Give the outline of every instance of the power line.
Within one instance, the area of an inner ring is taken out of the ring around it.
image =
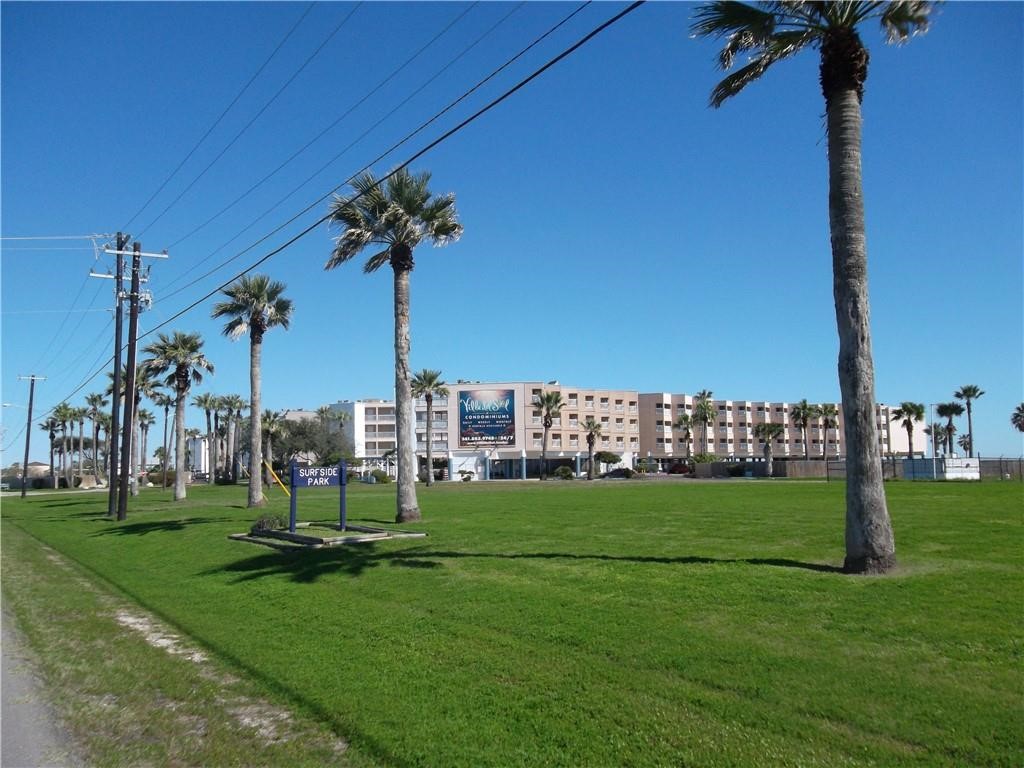
[[[225,213],[275,175],[336,126],[401,72],[472,10],[479,3],[473,3],[453,19],[409,58],[347,109],[338,117],[272,171],[250,187],[233,201],[188,233],[171,244],[168,248],[174,248],[204,228]],[[479,39],[483,38],[525,3],[521,3]],[[446,67],[463,56],[464,52],[449,63]],[[200,260],[193,268],[202,262]],[[167,286],[173,285],[175,280]]]
[[[424,130],[511,65],[569,21],[591,3],[587,0],[497,68],[461,95],[356,172],[345,181],[329,190],[282,224],[242,250],[180,288],[166,295],[165,300],[181,293],[234,261],[298,219],[361,173],[386,157]],[[345,148],[261,214],[241,231],[198,262],[197,266],[207,261],[315,178],[390,115],[391,111]]]
[[[152,202],[175,176],[220,123],[271,61],[314,7],[315,3],[310,3],[300,17],[285,35],[267,58],[250,78],[177,166],[142,206],[121,229],[126,232],[130,225]]]
[[[0,315],[14,315],[37,314],[54,314],[58,313],[75,314],[86,313],[109,312],[110,309],[92,309],[76,310],[72,309],[36,310],[8,310],[0,311]]]
[[[71,236],[23,236],[9,237],[11,236],[0,237],[0,241],[4,240],[19,241],[48,240],[91,240],[108,238],[113,235],[108,234],[91,234],[93,235]]]
[[[293,74],[214,158],[181,192],[167,207],[143,228],[135,237],[138,238],[177,204],[188,191],[200,180],[279,97],[333,38],[361,6],[361,1],[353,7],[323,41]]]
[[[574,52],[609,27],[644,4],[645,0],[638,0],[600,25],[540,68],[476,112],[414,154],[403,163],[381,178],[377,183],[382,183],[390,178],[402,168],[410,164],[508,98],[544,72]],[[150,335],[190,311],[224,287],[259,266],[303,237],[329,218],[329,213],[277,248],[271,251],[248,267],[201,298],[139,336],[140,339]],[[103,372],[108,364],[114,360],[111,355],[103,365],[81,382],[63,401],[69,400],[84,388],[90,381]],[[354,201],[360,196],[358,194],[349,199]],[[52,412],[52,408],[42,415],[45,416]]]
[[[0,251],[79,251],[86,250],[90,251],[94,250],[91,246],[67,246],[49,247],[27,246],[0,246]]]
[[[574,52],[610,26],[643,4],[647,0],[637,0],[618,14],[600,25],[567,49],[470,116],[422,148],[376,182],[378,186],[392,177],[401,169],[409,165],[517,92],[553,66]],[[330,218],[329,212],[282,245],[272,250],[254,263],[198,300],[161,323],[142,334],[139,338],[144,338],[183,315],[233,282],[284,250]],[[362,192],[350,198],[345,202],[352,202],[362,197]]]

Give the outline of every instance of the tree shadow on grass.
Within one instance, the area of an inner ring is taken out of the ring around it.
[[[238,574],[233,583],[249,581],[266,576],[284,575],[297,583],[309,583],[334,573],[358,577],[368,569],[384,566],[419,569],[443,568],[445,560],[469,558],[487,558],[507,560],[559,560],[600,561],[666,565],[721,564],[741,564],[795,569],[823,573],[844,573],[841,567],[826,564],[805,562],[781,558],[715,558],[696,556],[667,557],[651,556],[628,556],[550,552],[526,553],[479,553],[438,550],[420,547],[397,551],[380,551],[373,542],[349,546],[262,554],[205,572],[204,576],[224,572]]]
[[[184,530],[190,526],[212,523],[224,523],[224,518],[195,517],[176,520],[153,521],[129,523],[119,525],[91,534],[93,536],[99,536],[118,535],[122,536],[135,535],[146,535],[150,533],[175,532]]]

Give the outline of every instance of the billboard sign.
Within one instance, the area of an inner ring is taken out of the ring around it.
[[[488,390],[467,390],[459,392],[459,447],[468,447],[492,445],[515,445],[515,404],[514,389],[490,389]]]

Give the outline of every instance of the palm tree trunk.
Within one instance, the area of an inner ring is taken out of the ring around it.
[[[168,434],[167,430],[168,424],[168,415],[169,407],[165,398],[164,400],[164,424],[162,448],[163,448],[163,455],[161,460],[162,476],[162,489],[166,489],[167,485],[167,480],[166,475],[168,468],[168,453],[169,449],[168,442]]]
[[[545,424],[544,428],[542,444],[542,450],[540,472],[540,480],[546,480],[547,470],[547,461],[546,457],[547,455],[548,435],[549,429]]]
[[[807,440],[807,430],[806,426],[801,428],[802,439],[804,451],[804,457],[805,461],[809,460],[809,448]]]
[[[227,430],[225,448],[225,473],[230,478],[230,482],[234,483],[237,479],[234,472],[234,457],[233,452],[236,423],[233,410],[228,412]]]
[[[131,467],[129,475],[130,492],[131,496],[135,497],[139,495],[139,472],[141,440],[141,426],[139,420],[139,407],[142,399],[137,397],[135,401],[135,406],[133,412],[131,458]]]
[[[395,266],[394,271],[394,313],[396,420],[396,440],[398,473],[396,523],[421,520],[415,487],[416,475],[415,433],[412,421],[412,401],[409,362],[410,343],[409,324],[410,307],[409,270]]]
[[[175,425],[174,432],[176,448],[175,453],[175,468],[176,474],[174,484],[174,501],[186,500],[185,466],[187,452],[185,434],[185,405],[187,390],[183,391],[178,389],[175,405]]]
[[[433,483],[432,444],[432,402],[433,398],[432,393],[427,392],[425,396],[427,407],[427,411],[426,416],[427,420],[426,429],[426,451],[427,471],[426,484],[429,488]]]
[[[588,480],[593,480],[593,444],[588,441]]]
[[[834,293],[839,341],[838,371],[842,396],[847,449],[846,524],[846,555],[844,567],[848,572],[883,573],[895,565],[894,540],[885,497],[876,423],[873,360],[871,343],[866,244],[861,171],[861,109],[857,88],[850,82],[826,94],[828,141],[830,226],[833,256]]]
[[[765,445],[763,451],[766,467],[766,476],[770,479],[773,475],[773,456],[771,444],[771,436],[767,435],[765,438]]]
[[[248,507],[258,507],[264,504],[262,485],[262,454],[261,391],[261,360],[262,340],[258,333],[251,331],[250,336],[250,384],[251,388],[250,407],[251,428],[250,433],[250,453],[248,499]]]
[[[913,433],[913,425],[908,423],[906,429],[908,436],[908,443],[909,447],[908,456],[910,459],[914,458]]]
[[[212,466],[210,475],[210,482],[214,483],[219,466],[220,452],[219,417],[220,419],[219,411],[215,410],[213,414],[213,421],[214,427],[213,431],[212,458],[211,462]]]
[[[97,419],[91,419],[92,423],[93,449],[93,468],[94,484],[99,485],[98,464],[99,466],[99,429]]]
[[[207,458],[208,464],[207,468],[208,472],[207,481],[208,484],[215,484],[216,466],[217,453],[216,438],[214,429],[211,425],[211,414],[209,410],[206,410],[207,436]]]
[[[972,410],[971,401],[969,397],[966,401],[966,407],[968,419],[969,448],[968,450],[969,458],[973,458],[973,452],[974,446],[973,433]]]

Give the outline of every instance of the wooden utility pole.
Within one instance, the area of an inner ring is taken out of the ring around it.
[[[111,442],[109,461],[110,465],[110,473],[108,479],[108,517],[116,517],[118,509],[119,473],[118,452],[121,382],[121,364],[123,313],[122,304],[123,282],[123,259],[122,254],[129,238],[118,231],[116,238],[115,312],[115,332],[111,422],[109,434]]]
[[[121,463],[122,471],[120,476],[116,517],[118,521],[126,520],[130,481],[132,473],[131,459],[134,435],[134,417],[137,358],[137,344],[141,267],[141,245],[135,241],[133,248],[131,274],[131,287],[129,295],[129,317],[128,344],[124,398],[124,416],[121,452]]]
[[[45,377],[40,377],[33,374],[26,377],[18,376],[19,380],[29,379],[30,383],[30,391],[28,405],[24,461],[22,468],[21,498],[25,498],[28,484],[28,469],[30,445],[30,438],[32,430],[32,415],[34,396],[34,388],[36,380],[45,380]]]

